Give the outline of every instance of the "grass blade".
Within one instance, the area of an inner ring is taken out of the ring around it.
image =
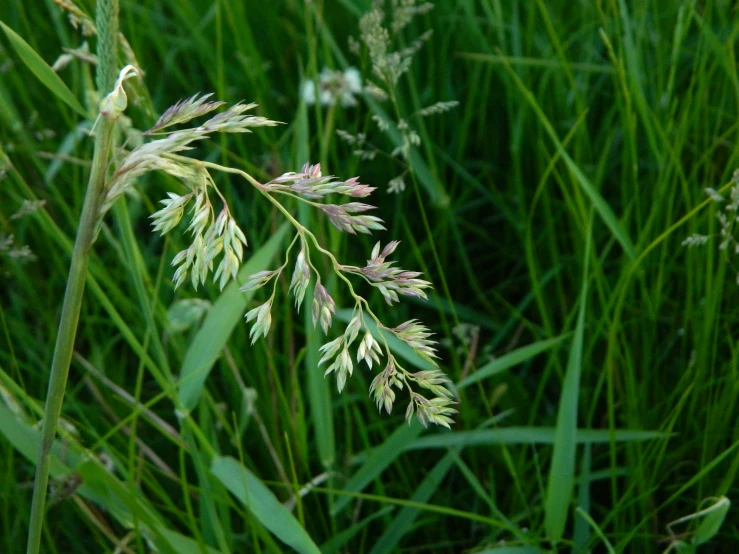
[[[0,26],[4,31],[9,41],[18,55],[26,66],[52,93],[86,119],[89,115],[64,82],[27,42],[9,27],[0,20]]]
[[[554,348],[560,344],[563,340],[570,335],[566,334],[552,339],[543,340],[517,349],[486,364],[457,384],[456,388],[460,390],[474,383],[497,374],[522,363],[532,358],[541,353]]]
[[[321,554],[319,549],[291,513],[282,505],[271,491],[247,468],[232,457],[220,457],[213,460],[211,467],[211,473],[254,515],[257,520],[280,540],[302,554]]]
[[[615,554],[615,550],[603,532],[598,525],[586,511],[579,506],[576,510],[577,515],[578,515],[590,525],[599,537],[603,542],[608,554]]]
[[[326,542],[320,545],[322,554],[333,554],[338,551],[359,532],[376,519],[386,516],[393,511],[394,506],[387,506],[374,513],[337,534]]]
[[[355,474],[349,480],[343,489],[344,492],[355,493],[360,492],[389,466],[424,429],[416,420],[412,420],[409,425],[404,424],[397,428],[379,447],[375,448]],[[340,497],[333,508],[332,513],[337,514],[347,506],[353,497],[347,495]]]
[[[725,496],[718,499],[717,502],[708,508],[701,511],[700,513],[705,516],[694,535],[693,544],[699,545],[709,541],[716,536],[724,522],[731,505],[730,500]]]
[[[486,550],[481,550],[476,553],[478,554],[542,554],[548,550],[541,550],[533,546],[502,546],[499,548],[489,548]]]
[[[504,57],[503,59],[505,66],[514,82],[535,113],[546,132],[554,143],[568,168],[583,191],[591,201],[595,210],[620,244],[628,256],[633,259],[637,256],[631,240],[611,208],[595,187],[565,150],[552,125],[532,93],[528,90],[523,82]]]
[[[388,552],[396,552],[401,539],[413,528],[416,519],[421,512],[417,508],[406,506],[393,519],[392,523],[374,545],[369,554],[382,554]],[[455,457],[459,452],[458,448],[444,456],[434,467],[418,487],[411,497],[413,502],[427,503],[431,496],[436,491],[448,472],[454,464]]]
[[[406,450],[412,450],[432,448],[443,448],[457,446],[477,446],[527,444],[555,444],[557,435],[555,427],[507,427],[498,429],[482,429],[470,431],[448,432],[431,435],[419,438],[406,446]],[[575,444],[606,444],[610,442],[612,431],[607,429],[576,429],[573,440]],[[652,440],[669,436],[669,434],[653,431],[629,430],[618,429],[612,432],[616,442],[628,442]]]
[[[193,554],[202,552],[194,541],[164,526],[161,517],[148,503],[142,495],[132,495],[130,490],[111,473],[103,468],[96,455],[87,450],[81,449],[77,444],[67,443],[62,447],[62,441],[58,440],[53,443],[50,470],[51,477],[61,479],[74,473],[78,474],[83,484],[78,490],[78,494],[90,500],[103,508],[122,524],[130,524],[133,513],[140,523],[151,531],[154,544],[164,552],[169,553]],[[0,402],[0,432],[13,447],[31,462],[35,463],[41,435],[38,430],[21,421],[4,404]],[[215,550],[208,548],[208,553],[215,553]]]
[[[546,496],[544,526],[548,539],[556,544],[562,537],[567,519],[574,482],[578,407],[580,379],[582,362],[586,306],[588,290],[588,264],[591,247],[592,217],[591,215],[586,242],[583,265],[583,281],[580,298],[580,306],[563,385],[558,412],[553,457],[550,471]]]

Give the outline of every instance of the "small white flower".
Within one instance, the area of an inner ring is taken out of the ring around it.
[[[301,97],[306,104],[311,105],[317,102],[325,106],[332,106],[339,103],[344,107],[354,107],[357,103],[355,96],[362,92],[361,75],[356,68],[351,67],[343,72],[324,68],[318,76],[318,88],[316,92],[316,83],[312,80],[307,80],[301,83],[300,92]]]
[[[303,100],[307,105],[311,105],[315,103],[316,99],[315,90],[315,83],[311,80],[306,80],[301,83],[301,96]]]
[[[406,185],[402,176],[399,176],[394,178],[388,182],[388,192],[392,194],[397,194],[405,190]]]
[[[343,75],[348,90],[353,93],[356,94],[360,93],[362,89],[361,78],[361,74],[355,67],[351,67],[344,71]]]

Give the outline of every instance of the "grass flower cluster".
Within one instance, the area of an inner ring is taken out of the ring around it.
[[[269,333],[272,321],[271,313],[280,277],[289,264],[294,247],[298,247],[289,289],[300,311],[306,292],[313,282],[313,326],[319,325],[327,335],[337,306],[322,282],[326,281],[312,261],[312,256],[327,256],[334,272],[347,287],[354,303],[352,320],[341,335],[321,347],[321,364],[328,363],[325,375],[336,374],[338,392],[342,392],[354,369],[353,349],[357,346],[356,363],[364,361],[369,369],[383,357],[387,365],[371,384],[370,391],[379,407],[391,412],[397,390],[407,389],[410,399],[406,413],[407,420],[415,413],[422,424],[434,423],[449,427],[455,403],[446,378],[441,370],[414,372],[405,369],[391,352],[384,334],[388,333],[406,344],[423,359],[436,365],[435,344],[428,329],[414,319],[394,328],[384,325],[372,310],[368,301],[356,293],[349,276],[355,276],[377,290],[389,305],[399,302],[401,296],[426,298],[425,290],[432,285],[417,272],[400,269],[389,258],[400,244],[395,240],[381,248],[381,242],[376,244],[365,267],[340,264],[332,253],[321,245],[315,235],[292,216],[278,198],[291,198],[319,210],[337,230],[351,234],[367,234],[385,228],[380,217],[366,214],[375,207],[361,202],[327,203],[329,194],[357,199],[368,197],[376,188],[359,182],[358,177],[342,180],[322,174],[320,164],[305,164],[300,172],[289,172],[262,184],[245,171],[183,156],[195,143],[218,133],[246,133],[257,127],[274,126],[278,122],[246,113],[256,108],[255,104],[236,104],[212,116],[224,103],[210,100],[210,95],[196,95],[172,105],[143,136],[153,139],[128,152],[122,147],[118,168],[107,183],[100,213],[101,218],[140,176],[153,171],[162,171],[178,179],[186,192],[172,192],[160,203],[164,206],[151,216],[154,231],[164,235],[176,228],[187,214],[190,245],[173,258],[175,288],[189,277],[194,289],[211,278],[222,288],[237,275],[248,240],[230,211],[211,174],[213,170],[239,175],[279,210],[295,228],[296,234],[286,251],[284,264],[273,270],[261,271],[249,277],[241,292],[253,291],[272,283],[272,291],[267,301],[246,313],[252,341]],[[358,345],[354,345],[361,329],[368,329],[368,319],[380,333],[379,342],[366,330]],[[206,114],[211,117],[198,126],[176,129]],[[413,387],[428,390],[432,395],[431,401],[415,391]],[[219,209],[214,208],[211,197],[219,199]],[[122,71],[118,86],[125,78]]]
[[[375,99],[390,99],[393,115],[382,115],[375,113],[372,118],[378,130],[396,144],[389,153],[368,140],[365,132],[354,134],[340,129],[336,132],[348,145],[353,147],[353,154],[364,160],[372,160],[379,154],[385,154],[403,167],[401,173],[389,180],[386,190],[391,193],[402,193],[406,188],[406,179],[413,171],[411,160],[411,149],[421,146],[421,138],[411,120],[445,113],[458,106],[458,101],[441,101],[409,113],[404,113],[397,98],[400,79],[409,71],[414,57],[432,36],[432,31],[428,30],[406,45],[395,48],[393,44],[406,44],[403,38],[403,32],[416,17],[427,13],[434,8],[433,3],[420,3],[415,0],[394,0],[386,6],[384,2],[375,2],[372,10],[362,16],[359,22],[360,41],[350,38],[349,49],[359,57],[365,52],[368,59],[373,80],[367,79],[366,91],[373,91],[368,95]],[[395,139],[396,133],[400,140]]]

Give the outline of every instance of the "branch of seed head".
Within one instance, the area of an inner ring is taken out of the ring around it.
[[[368,196],[377,188],[359,183],[358,176],[341,182],[333,175],[322,176],[320,164],[311,165],[306,163],[299,173],[289,172],[268,182],[263,186],[270,191],[281,191],[292,192],[311,200],[318,200],[329,194],[335,193],[356,198],[363,198]]]
[[[395,4],[391,25],[392,33],[397,33],[409,25],[415,16],[427,13],[432,10],[434,6],[432,2],[427,2],[417,5],[415,0],[403,0]]]
[[[412,116],[422,117],[427,117],[427,116],[445,113],[455,108],[459,105],[459,101],[440,101],[433,104],[420,109],[413,113]]]
[[[356,293],[351,282],[342,271],[343,266],[338,262],[333,254],[321,246],[314,234],[297,221],[283,205],[267,192],[266,188],[258,183],[248,174],[243,175],[255,184],[260,192],[277,208],[296,229],[302,238],[306,236],[310,238],[317,250],[329,258],[335,273],[346,284],[355,303],[359,305],[364,304],[369,314],[379,328],[385,328],[369,306],[367,301]],[[306,255],[308,263],[315,273],[317,278],[317,282],[314,297],[318,299],[318,305],[314,299],[313,311],[314,327],[319,318],[325,334],[331,324],[331,316],[335,311],[335,304],[324,288],[320,284],[320,274],[310,261],[310,256]],[[385,347],[389,350],[386,339],[382,336]],[[303,248],[308,252],[307,244],[303,242]]]
[[[268,300],[264,303],[259,305],[248,312],[245,317],[247,322],[255,321],[250,331],[251,345],[261,336],[266,337],[271,326],[271,308],[275,298],[277,285],[279,277],[289,261],[290,253],[295,243],[300,236],[302,244],[304,242],[301,233],[298,231],[286,251],[284,263],[275,270],[259,272],[248,277],[246,283],[238,290],[245,292],[263,287],[271,281],[273,281],[272,292]],[[304,296],[305,291],[301,292]]]
[[[181,197],[169,192],[171,199],[161,201],[166,207],[152,215],[154,228],[164,234],[176,225],[182,216],[185,204],[195,195],[195,204],[191,211],[193,215],[192,220],[188,228],[194,236],[191,246],[179,252],[172,261],[172,266],[179,266],[174,275],[175,288],[179,287],[189,273],[195,290],[200,283],[204,284],[213,268],[213,261],[223,251],[222,259],[213,277],[214,282],[218,281],[221,290],[230,279],[236,277],[240,264],[243,259],[243,249],[247,244],[246,237],[231,215],[225,203],[217,218],[213,218],[213,210],[207,195],[207,190],[196,194],[192,193]]]
[[[330,222],[339,230],[353,234],[357,232],[368,234],[373,230],[384,230],[381,219],[375,216],[363,215],[353,215],[375,209],[374,206],[357,202],[351,202],[339,205],[314,203],[306,199],[319,199],[331,193],[335,193],[358,198],[368,197],[376,188],[359,183],[358,176],[344,181],[338,181],[332,176],[322,176],[320,164],[313,165],[305,164],[301,173],[287,173],[261,186],[261,190],[271,192],[288,193],[288,191],[305,198],[303,201],[323,211],[328,217]]]
[[[407,385],[412,401],[406,413],[406,420],[412,416],[416,405],[419,420],[424,426],[431,422],[449,427],[452,420],[448,417],[457,411],[450,407],[455,402],[451,399],[452,395],[443,385],[448,381],[439,369],[414,373],[409,372],[399,365],[387,346],[386,340],[385,355],[388,361],[386,367],[373,381],[370,392],[380,410],[384,407],[387,413],[391,413],[395,397],[393,386],[401,390]],[[332,359],[333,363],[325,370],[325,375],[334,372],[337,376],[337,388],[341,394],[348,377],[352,375],[354,366],[349,348],[357,337],[363,323],[363,314],[360,306],[356,304],[353,316],[343,334],[320,348],[322,355],[319,365]],[[379,364],[382,349],[368,329],[357,349],[357,362],[365,361],[371,370],[374,361]],[[438,396],[429,401],[411,389],[410,382],[414,382],[420,386],[430,390]]]
[[[258,116],[244,115],[245,112],[254,108],[256,104],[235,104],[225,111],[215,115],[199,126],[175,131],[164,130],[174,125],[184,124],[195,118],[209,113],[223,105],[223,102],[205,102],[210,94],[201,97],[195,96],[179,102],[166,111],[159,119],[152,128],[144,132],[144,136],[166,135],[164,137],[144,144],[131,151],[121,163],[106,186],[100,210],[101,218],[132,183],[134,179],[150,171],[163,170],[183,180],[182,172],[191,173],[190,169],[177,167],[178,165],[197,164],[197,160],[193,160],[183,157],[172,158],[172,155],[192,149],[195,142],[206,139],[213,133],[249,133],[253,127],[274,126],[280,123]],[[173,159],[180,163],[173,163]]]
[[[453,421],[448,417],[454,413],[452,393],[443,387],[447,380],[439,369],[412,374],[398,364],[390,352],[386,339],[382,336],[389,364],[371,389],[378,407],[391,411],[395,396],[392,386],[402,389],[405,382],[412,399],[406,412],[406,419],[410,418],[415,411],[420,422],[425,426],[430,422],[446,426]],[[338,392],[342,392],[348,377],[352,375],[354,366],[349,350],[364,323],[362,304],[380,329],[388,329],[426,359],[435,364],[435,350],[427,328],[413,319],[395,328],[390,329],[383,325],[369,307],[365,299],[357,296],[348,282],[356,301],[353,316],[343,334],[319,348],[322,355],[319,365],[333,359],[324,374],[336,373]],[[313,326],[320,320],[323,331],[327,333],[335,307],[334,301],[323,287],[318,282],[315,287],[313,307]],[[383,349],[367,330],[357,350],[357,362],[365,361],[371,370],[374,361],[379,364]],[[250,333],[253,340],[261,334],[266,336],[271,320],[269,312],[275,290],[268,302],[250,311],[247,315],[247,321],[257,319]],[[299,306],[310,276],[299,254],[293,277],[291,288]],[[280,268],[272,272],[261,272],[250,277],[243,290],[250,290],[264,284],[279,274]],[[411,390],[409,380],[434,393],[436,397],[430,400]],[[296,284],[304,283],[302,293]]]
[[[390,332],[413,349],[420,356],[437,367],[432,371],[413,374],[408,372],[397,363],[390,353],[389,346],[385,337],[381,334],[388,360],[385,374],[385,381],[381,383],[383,377],[378,377],[371,391],[375,391],[375,399],[379,407],[384,407],[389,412],[395,397],[391,388],[392,384],[402,389],[401,383],[407,378],[432,391],[437,397],[430,401],[411,391],[412,399],[406,414],[407,419],[417,410],[417,416],[420,422],[425,425],[430,422],[447,426],[452,421],[447,417],[454,413],[455,409],[448,407],[453,404],[452,393],[441,385],[449,381],[438,368],[436,361],[435,341],[429,340],[431,334],[426,327],[416,320],[411,320],[393,328],[388,327],[381,323],[364,298],[357,296],[350,284],[350,289],[356,301],[355,312],[359,312],[351,320],[343,336],[328,343],[321,348],[323,355],[322,362],[335,356],[340,349],[340,353],[326,372],[336,371],[339,393],[343,389],[347,374],[351,376],[352,370],[351,360],[347,350],[355,335],[354,328],[362,322],[362,303],[380,331],[382,329]],[[382,350],[368,331],[358,349],[358,361],[364,359],[371,369],[373,359],[379,363],[377,356]],[[387,270],[388,264],[383,260],[398,246],[397,242],[389,244],[380,254],[379,243],[374,248],[368,267],[381,273]],[[396,376],[392,383],[388,381],[391,375]],[[418,290],[419,295],[425,296],[422,290]],[[340,266],[340,272],[347,266]],[[335,258],[328,254],[335,263]],[[424,287],[431,285],[424,282]]]
[[[236,276],[243,257],[243,247],[247,245],[246,237],[230,214],[226,201],[202,162],[177,154],[193,148],[192,144],[217,132],[236,133],[251,132],[251,128],[278,124],[262,117],[243,115],[256,104],[237,104],[214,116],[198,127],[175,131],[167,130],[172,126],[186,123],[195,118],[209,113],[223,105],[223,102],[205,102],[211,95],[195,95],[174,105],[163,114],[152,128],[142,134],[146,136],[164,135],[164,138],[153,140],[136,148],[126,156],[106,186],[99,213],[98,227],[106,213],[137,177],[149,172],[159,170],[169,174],[180,180],[190,192],[184,195],[168,193],[169,198],[161,201],[165,208],[152,215],[154,230],[164,235],[179,224],[189,200],[195,199],[189,228],[194,239],[190,247],[178,253],[172,265],[179,266],[174,275],[175,287],[179,287],[189,274],[196,290],[200,283],[204,284],[213,268],[214,259],[222,252],[223,257],[212,279],[223,288],[228,281]],[[208,195],[209,190],[214,190],[224,203],[221,211],[216,217]]]
[[[341,392],[353,370],[353,364],[349,350],[363,323],[363,307],[379,329],[385,329],[407,344],[423,358],[435,365],[436,351],[427,328],[414,319],[394,328],[386,327],[371,309],[366,299],[356,294],[351,283],[344,274],[345,268],[356,269],[359,274],[365,276],[361,269],[340,265],[332,253],[321,247],[314,235],[294,219],[281,204],[264,190],[260,189],[294,225],[301,235],[310,237],[316,249],[329,258],[338,277],[345,281],[355,302],[353,316],[343,334],[318,349],[323,355],[318,365],[333,359],[333,363],[326,369],[326,375],[333,372],[337,373],[337,389]],[[452,393],[442,386],[447,381],[440,369],[413,374],[401,367],[392,356],[385,336],[381,334],[389,367],[396,378],[391,383],[402,389],[402,383],[410,380],[438,395],[434,399],[428,400],[410,389],[411,402],[405,416],[410,417],[415,412],[420,422],[426,426],[429,422],[449,426],[454,409],[450,407]],[[313,316],[314,327],[319,320],[325,334],[328,330],[336,304],[320,284],[320,276],[311,264],[319,280],[314,291]],[[399,277],[384,259],[398,246],[396,241],[387,246],[381,253],[379,243],[373,250],[367,273],[381,275],[392,274]],[[368,330],[358,348],[357,361],[365,360],[371,370],[373,360],[378,363],[382,348]],[[255,337],[266,333],[270,322],[268,311],[271,305],[271,300],[251,311],[248,320],[257,319],[252,331]],[[373,388],[378,406],[384,406],[387,411],[391,410],[395,397],[390,384],[386,382],[382,387]],[[299,256],[290,289],[295,290],[298,283],[307,288],[310,274]],[[403,294],[420,296],[425,295],[421,289],[431,285],[416,279],[417,291],[409,292],[413,287],[401,288]],[[250,283],[266,282],[274,275],[262,272],[251,277]],[[298,306],[302,299],[301,293],[294,292]],[[400,272],[414,274],[399,278],[415,279],[415,272]],[[255,288],[249,283],[244,288]],[[302,253],[308,247],[303,243]],[[384,376],[390,375],[387,367]]]
[[[301,251],[297,257],[289,292],[294,295],[296,306],[299,310],[301,306],[310,281],[311,268],[316,274],[317,282],[315,286],[312,310],[313,324],[315,328],[319,320],[324,333],[327,333],[332,321],[332,317],[336,309],[335,303],[326,290],[320,283],[320,275],[310,261],[308,249],[303,234],[300,230],[293,240],[287,251],[284,264],[275,270],[262,271],[248,277],[246,283],[238,290],[245,292],[261,288],[274,279],[272,295],[266,303],[251,310],[246,314],[247,322],[257,317],[257,321],[253,326],[250,335],[253,343],[260,334],[264,336],[268,333],[271,320],[265,315],[271,308],[275,294],[277,280],[289,261],[289,252],[299,236],[301,240]]]
[[[716,212],[716,217],[719,221],[721,242],[718,249],[728,251],[730,246],[734,246],[733,250],[735,254],[739,254],[739,243],[734,236],[735,226],[737,219],[737,212],[739,212],[739,176],[736,172],[729,192],[730,198],[730,203],[724,205],[722,209]],[[688,247],[701,246],[707,243],[711,237],[694,233],[683,240],[682,245]],[[712,202],[719,204],[725,202],[724,196],[712,188],[705,188],[704,191]]]
[[[359,23],[360,37],[368,50],[373,72],[382,80],[389,89],[390,96],[393,97],[393,89],[402,75],[409,70],[413,57],[431,36],[433,31],[427,31],[405,48],[395,52],[390,52],[391,44],[390,31],[382,24],[385,16],[381,9],[375,8],[361,18]],[[414,0],[407,0],[393,10],[393,17],[390,27],[395,35],[404,28],[416,14],[424,13],[433,7],[429,2],[416,7]]]
[[[431,283],[418,278],[423,273],[412,271],[408,271],[398,268],[392,267],[395,262],[385,260],[389,255],[393,253],[399,244],[399,241],[391,241],[380,251],[380,241],[375,245],[366,266],[361,268],[353,266],[341,266],[341,270],[361,276],[372,286],[379,289],[389,306],[394,302],[399,302],[398,294],[426,299],[427,297],[424,289],[431,287]]]
[[[335,133],[350,146],[354,147],[352,154],[362,160],[374,160],[378,155],[383,157],[388,160],[392,160],[395,163],[401,163],[397,159],[367,140],[365,133],[360,133],[353,135],[343,130],[338,129]],[[381,131],[387,131],[389,125],[384,128],[380,125],[386,121],[376,115],[371,118],[376,121]]]
[[[438,417],[449,415],[455,411],[448,407],[454,403],[451,392],[443,386],[448,380],[438,368],[432,370],[410,373],[400,365],[390,351],[384,338],[385,346],[385,356],[388,360],[385,368],[373,381],[370,391],[374,396],[378,409],[384,408],[390,414],[395,398],[393,386],[402,390],[404,384],[408,387],[412,404],[419,405],[419,419],[424,425],[429,421],[447,426],[451,420]],[[344,389],[347,377],[352,375],[354,367],[349,350],[364,322],[361,305],[357,304],[354,309],[352,318],[343,334],[335,339],[323,345],[319,350],[323,355],[318,365],[333,359],[333,363],[326,370],[325,375],[335,372],[337,376],[337,386],[340,393]],[[371,370],[373,361],[379,363],[382,349],[368,329],[357,350],[357,362],[364,360]],[[400,338],[408,343],[408,336],[414,334],[424,337],[429,336],[425,327],[412,320],[392,330]],[[431,402],[412,391],[409,382],[413,382],[437,395]],[[410,342],[415,351],[418,347],[427,348],[432,342],[421,338]],[[414,412],[410,407],[405,416]],[[435,411],[435,407],[444,411]]]
[[[288,196],[321,210],[328,216],[331,223],[340,230],[354,234],[358,232],[369,234],[372,230],[385,229],[380,218],[367,215],[353,215],[376,208],[366,204],[355,202],[338,205],[312,202],[309,198],[318,199],[332,193],[361,198],[370,195],[376,188],[359,183],[357,177],[342,181],[335,180],[333,176],[321,176],[320,163],[313,166],[306,164],[301,173],[287,173],[265,184],[260,183],[247,173],[237,169],[200,161],[199,165],[241,175],[280,209],[297,229],[302,229],[302,225],[298,224],[270,193],[276,193]]]
[[[384,370],[377,375],[369,387],[379,411],[384,408],[388,414],[391,412],[395,398],[395,393],[392,389],[393,386],[401,390],[405,385],[408,389],[411,399],[405,413],[405,417],[408,422],[415,413],[420,423],[426,427],[430,422],[450,428],[452,421],[451,416],[458,411],[451,406],[456,403],[452,397],[452,393],[444,386],[449,382],[445,375],[438,369],[423,371],[415,373],[409,372],[399,365],[396,359],[388,353],[388,362]],[[435,396],[430,400],[411,389],[410,382],[414,382],[419,386],[431,391]]]
[[[289,213],[284,206],[269,194],[267,187],[258,183],[248,174],[244,174],[270,202],[278,208],[298,232],[290,246],[286,255],[285,264],[276,270],[259,272],[247,278],[247,282],[240,290],[244,292],[262,287],[274,278],[277,283],[277,278],[281,273],[288,261],[290,250],[299,235],[301,242],[301,250],[297,257],[295,266],[288,293],[293,293],[298,311],[302,305],[307,288],[310,284],[311,270],[316,274],[316,283],[312,311],[314,328],[320,320],[320,324],[326,334],[331,324],[332,316],[336,308],[335,303],[321,283],[321,275],[310,260],[310,250],[305,236],[310,236],[317,249],[330,255],[337,275],[347,282],[351,293],[355,299],[359,299],[346,277],[342,275],[338,269],[340,265],[330,253],[321,247],[315,236]],[[266,337],[271,323],[270,312],[276,290],[273,286],[273,293],[269,300],[263,304],[249,311],[246,315],[247,322],[256,320],[250,332],[252,343],[261,335]]]
[[[427,328],[414,319],[394,328],[386,327],[373,312],[364,298],[356,294],[351,282],[344,273],[352,273],[360,275],[369,283],[379,289],[389,304],[399,301],[398,293],[409,296],[425,297],[424,289],[430,286],[428,282],[417,278],[421,273],[406,271],[392,267],[393,262],[384,261],[396,248],[399,243],[395,240],[380,251],[380,243],[376,244],[365,268],[341,265],[332,253],[321,246],[314,234],[297,221],[282,204],[270,194],[270,185],[277,185],[320,177],[320,168],[307,166],[301,175],[288,174],[267,185],[261,185],[245,172],[228,168],[231,172],[243,174],[296,228],[301,239],[301,251],[297,258],[290,289],[296,299],[296,305],[299,309],[310,281],[311,269],[315,272],[317,279],[313,309],[314,326],[320,320],[325,334],[331,324],[331,317],[335,310],[335,304],[320,282],[320,274],[311,262],[306,237],[310,237],[316,249],[329,258],[338,277],[345,282],[355,302],[355,312],[359,312],[351,321],[343,338],[332,341],[324,350],[325,354],[334,350],[326,359],[330,358],[343,346],[342,353],[356,337],[353,329],[362,323],[362,304],[375,322],[378,328],[387,330],[414,349],[421,357],[435,364],[436,353]],[[251,310],[247,315],[247,321],[256,320],[251,335],[253,341],[260,335],[266,336],[271,322],[270,313],[274,292],[269,301]],[[261,272],[250,277],[242,290],[251,290],[263,286],[281,273],[284,265],[276,270]],[[347,373],[352,374],[347,361],[348,352],[339,357],[330,370],[338,369],[340,389],[344,386]],[[353,222],[345,223],[339,229],[349,231],[369,232],[369,229]],[[369,338],[364,338],[364,348],[359,357],[364,358],[375,351]],[[358,184],[352,179],[352,186],[359,187],[368,194],[371,188]],[[216,167],[208,162],[200,162],[203,166]],[[382,336],[388,355],[389,349],[386,339]],[[310,192],[310,185],[303,189]]]

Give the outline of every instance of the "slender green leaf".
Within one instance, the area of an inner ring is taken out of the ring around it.
[[[418,435],[423,431],[423,427],[415,420],[411,420],[410,424],[404,424],[398,427],[379,447],[375,448],[362,465],[352,476],[344,487],[342,491],[353,493],[360,492],[394,462],[397,458]],[[331,511],[335,514],[338,513],[346,507],[352,499],[350,496],[341,496]]]
[[[590,484],[593,479],[591,470],[592,462],[592,444],[584,444],[580,465],[580,474],[578,480],[578,498],[577,502],[578,506],[577,510],[589,514],[591,510],[591,503]],[[587,553],[590,539],[590,525],[586,518],[581,517],[575,519],[572,539],[574,544],[572,550],[573,554]]]
[[[496,429],[483,429],[470,431],[448,432],[442,432],[417,439],[406,446],[406,450],[412,450],[432,448],[446,448],[458,446],[479,446],[525,444],[554,444],[556,439],[556,427],[507,427]],[[607,429],[576,429],[573,440],[577,444],[605,444],[611,441],[611,431]],[[613,432],[616,442],[630,442],[651,440],[669,437],[669,434],[655,431],[625,430],[618,429]]]
[[[581,374],[586,308],[588,289],[588,265],[591,247],[592,215],[587,234],[583,265],[583,278],[578,316],[561,394],[557,419],[555,442],[546,495],[544,525],[548,539],[554,543],[559,542],[562,537],[567,519],[574,484],[575,462],[577,440],[579,391]]]
[[[458,52],[457,55],[462,58],[481,62],[496,65],[506,62],[513,66],[526,67],[534,67],[560,69],[564,66],[560,60],[541,58],[509,56],[482,53],[468,52]],[[595,73],[603,73],[610,74],[615,72],[614,68],[610,65],[604,64],[582,63],[573,62],[568,64],[571,70]]]
[[[693,540],[693,545],[699,545],[709,541],[716,536],[724,522],[731,505],[730,500],[725,496],[720,498],[711,506],[701,511],[704,516],[703,520],[696,531]]]
[[[502,372],[510,368],[520,364],[532,358],[541,353],[554,348],[570,335],[561,335],[561,336],[541,341],[522,347],[499,358],[495,359],[479,368],[479,369],[457,384],[456,388],[460,390],[476,382]]]
[[[609,554],[614,554],[616,552],[608,539],[603,532],[600,527],[592,518],[583,508],[578,506],[576,510],[576,514],[580,516],[581,519],[587,522],[589,526],[593,528],[596,533],[603,543],[608,553]]]
[[[566,151],[552,125],[537,101],[535,97],[506,60],[502,58],[504,64],[517,87],[534,111],[545,130],[557,148],[562,158],[578,184],[591,201],[596,211],[621,245],[628,256],[632,259],[636,257],[635,249],[631,240],[611,208],[598,191]]]
[[[38,448],[40,440],[40,431],[21,421],[0,401],[0,431],[11,445],[26,458],[30,461],[35,462],[38,454]],[[51,464],[50,475],[53,477],[58,477],[71,471],[68,465],[60,460],[60,453],[58,441],[54,443]]]
[[[196,541],[177,532],[160,526],[158,530],[161,535],[171,546],[177,554],[202,554],[202,550],[200,546]],[[220,552],[216,549],[206,545],[206,552],[209,554],[220,554]]]
[[[257,520],[281,541],[302,554],[320,554],[320,550],[292,514],[284,507],[270,490],[247,468],[238,461],[230,457],[219,457],[214,459],[210,469],[213,475],[254,515]]]
[[[0,27],[2,27],[11,44],[23,62],[34,75],[55,95],[83,117],[87,118],[89,115],[71,91],[58,75],[53,70],[26,41],[0,20]]]
[[[370,554],[383,554],[389,552],[396,552],[399,544],[402,539],[413,527],[416,519],[421,512],[418,508],[407,506],[401,509],[391,524],[374,544]],[[411,497],[412,502],[427,503],[431,496],[439,487],[448,472],[454,464],[455,457],[459,452],[459,448],[446,454],[434,467],[420,484]]]
[[[543,554],[550,551],[548,550],[541,550],[533,546],[502,546],[499,548],[489,548],[485,550],[479,550],[474,554]]]
[[[386,506],[340,532],[324,543],[320,546],[321,554],[333,554],[338,551],[351,539],[373,521],[389,514],[394,510],[395,506]]]

